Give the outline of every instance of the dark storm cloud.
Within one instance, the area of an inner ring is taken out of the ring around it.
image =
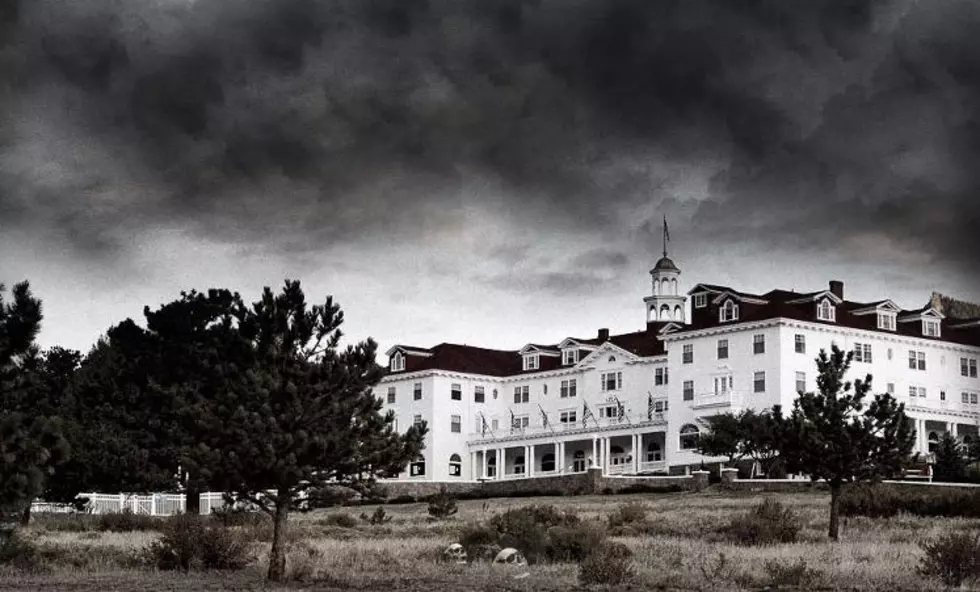
[[[0,214],[7,222],[54,226],[79,248],[101,255],[126,242],[133,228],[187,224],[208,235],[256,242],[276,238],[278,248],[303,251],[370,236],[406,242],[458,221],[475,174],[501,182],[505,197],[480,199],[502,212],[535,212],[533,223],[621,238],[624,213],[644,237],[659,232],[659,214],[645,225],[632,215],[649,203],[692,213],[671,226],[720,241],[753,241],[779,248],[825,251],[850,238],[876,233],[969,271],[977,271],[980,130],[980,15],[974,1],[923,3],[862,0],[494,0],[160,0],[34,0],[2,13],[8,22],[0,62],[15,82],[1,90]],[[712,177],[710,198],[693,208],[673,191],[685,179],[670,168],[681,162]],[[573,258],[534,284],[557,291],[584,285]],[[659,236],[649,236],[650,251],[659,250]],[[616,168],[621,162],[639,158],[637,166]]]

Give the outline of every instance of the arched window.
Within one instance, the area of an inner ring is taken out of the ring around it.
[[[487,463],[487,476],[492,477],[496,476],[497,459],[495,455],[488,458]]]
[[[729,299],[724,304],[719,310],[719,321],[722,322],[738,320],[739,316],[739,306]]]
[[[659,443],[655,441],[653,441],[648,444],[646,451],[646,462],[658,462],[663,460],[661,447]]]
[[[939,438],[937,433],[933,431],[928,434],[928,451],[932,454],[938,446],[939,442]]]
[[[671,320],[670,317],[670,308],[668,304],[663,304],[660,308],[660,320],[663,321]]]
[[[462,464],[460,455],[456,454],[451,454],[449,461],[449,475],[452,476],[457,477],[461,476],[461,470]]]
[[[671,295],[677,295],[678,286],[677,279],[673,278],[670,283],[671,287]]]
[[[514,463],[513,472],[516,474],[521,474],[525,473],[526,466],[525,457],[524,455],[518,455],[515,459]]]
[[[541,471],[546,472],[554,471],[556,466],[555,457],[554,453],[549,453],[542,456],[541,463]]]
[[[404,370],[405,366],[405,362],[403,354],[400,352],[396,352],[391,359],[391,372],[400,371]]]
[[[410,465],[410,476],[412,477],[425,475],[425,460],[424,456],[419,455]]]
[[[653,279],[652,284],[652,291],[653,295],[658,295],[659,289],[659,281],[655,279]]]
[[[584,472],[586,469],[585,452],[582,450],[578,450],[573,453],[573,472]]]
[[[699,433],[699,429],[694,424],[686,424],[680,428],[680,450],[692,450],[697,448]]]
[[[679,305],[675,306],[674,313],[674,320],[679,321],[684,321],[684,309]]]
[[[835,309],[829,299],[825,298],[819,303],[817,312],[818,320],[829,321],[835,321]]]
[[[661,280],[661,289],[660,291],[662,295],[664,295],[668,294],[669,285],[669,281],[666,277]]]

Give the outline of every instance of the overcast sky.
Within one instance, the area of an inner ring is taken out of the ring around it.
[[[924,305],[933,290],[980,302],[980,1],[766,0],[20,0],[0,0],[0,283],[30,280],[46,311],[41,343],[87,350],[109,326],[196,288],[227,287],[255,300],[262,287],[296,277],[315,302],[332,293],[345,309],[349,337],[426,346],[444,341],[505,348],[591,335],[601,326],[616,332],[642,329],[650,269],[661,251],[661,218],[666,214],[684,288],[710,281],[749,291],[821,289],[831,279],[843,279],[848,299],[892,298],[906,308]]]

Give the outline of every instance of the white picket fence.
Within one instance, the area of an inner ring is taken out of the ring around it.
[[[81,493],[79,497],[88,498],[89,502],[85,510],[87,513],[96,514],[120,513],[128,511],[137,514],[156,516],[168,516],[184,513],[186,506],[186,498],[185,494],[159,493],[144,495],[126,494]],[[200,514],[208,514],[224,506],[224,498],[222,492],[205,492],[200,494]],[[52,512],[57,513],[68,513],[75,510],[70,505],[58,504],[41,501],[37,501],[32,504],[32,513]]]

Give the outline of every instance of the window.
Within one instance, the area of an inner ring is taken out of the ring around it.
[[[694,424],[686,424],[681,428],[679,437],[681,450],[692,450],[697,448],[699,435],[699,430]]]
[[[717,359],[726,359],[729,357],[728,350],[728,339],[720,339],[717,343]]]
[[[794,338],[795,346],[795,353],[804,354],[806,353],[806,346],[805,335],[801,334],[795,334],[795,340]]]
[[[820,302],[817,308],[817,316],[818,320],[834,322],[835,320],[835,307],[831,304],[830,300],[826,298]]]
[[[928,451],[931,453],[935,452],[936,448],[938,447],[939,441],[938,434],[935,432],[930,432],[928,435]]]
[[[725,393],[732,388],[733,378],[732,376],[723,376],[714,378],[714,393],[717,395]]]
[[[529,416],[514,416],[512,423],[512,430],[522,430],[528,427],[530,420]]]
[[[960,358],[961,376],[975,378],[978,376],[977,367],[977,358]]]
[[[806,392],[806,376],[804,372],[796,372],[795,375],[796,390],[798,393],[802,393]]]
[[[920,351],[910,350],[909,353],[909,368],[915,370],[926,370],[925,352]]]
[[[495,431],[495,430],[499,429],[499,423],[498,419],[492,419],[491,424],[491,429]]]
[[[573,453],[573,457],[572,472],[584,472],[586,469],[585,452],[582,450],[578,450]]]
[[[657,386],[668,385],[668,368],[665,367],[661,368],[655,368],[655,385]]]
[[[413,396],[414,400],[422,400],[422,382],[418,382],[414,384]]]
[[[405,360],[404,355],[400,352],[396,352],[391,361],[391,371],[394,372],[403,371],[405,367]]]
[[[753,354],[761,354],[765,353],[765,335],[761,334],[753,335]]]
[[[925,387],[918,387],[917,389],[918,393],[918,397],[922,398],[926,398],[926,392],[927,392]]]
[[[451,433],[461,433],[461,415],[451,415]]]
[[[694,398],[694,383],[692,379],[688,381],[684,381],[683,386],[683,401],[692,401]]]
[[[604,419],[615,419],[619,417],[619,405],[605,405],[597,408],[599,418]]]
[[[420,414],[415,414],[413,420],[413,426],[417,428],[421,427],[421,426],[423,422],[422,415]]]
[[[687,364],[693,363],[693,344],[683,345],[682,356],[682,363]]]
[[[562,380],[560,390],[560,397],[563,398],[576,397],[577,393],[577,379],[570,379],[568,380]]]
[[[606,373],[602,373],[601,377],[602,391],[610,391],[617,390],[622,388],[622,372],[610,372]]]
[[[896,318],[894,314],[888,313],[879,313],[877,315],[877,325],[878,329],[894,331],[896,327]]]
[[[739,305],[735,304],[732,300],[727,300],[723,306],[719,310],[719,322],[726,322],[738,320],[739,316]]]
[[[461,401],[462,397],[462,393],[461,384],[451,384],[451,400]]]
[[[539,367],[539,356],[540,355],[536,354],[524,356],[524,371],[533,370],[537,370]]]
[[[495,455],[487,459],[487,477],[494,477],[496,474],[497,459]]]
[[[561,411],[559,416],[560,418],[560,423],[566,426],[570,424],[575,424],[577,420],[577,410],[569,410],[567,411]]]
[[[668,401],[661,401],[659,400],[654,403],[654,411],[658,413],[662,413],[668,410]]]
[[[388,387],[387,392],[387,404],[396,404],[396,387]]]
[[[923,335],[930,337],[940,337],[940,325],[939,321],[935,320],[922,320],[923,330]]]
[[[514,389],[514,403],[517,404],[529,403],[529,386],[516,386]]]
[[[476,386],[474,390],[474,403],[485,403],[485,390],[483,386]]]
[[[853,360],[857,362],[866,363],[872,363],[872,353],[870,344],[855,343]]]
[[[887,383],[886,390],[888,394],[894,395],[895,393],[895,384],[893,383]]]
[[[515,457],[513,468],[513,474],[524,474],[526,467],[526,461],[525,456],[522,454]]]
[[[410,476],[414,477],[417,476],[421,476],[425,475],[425,461],[424,457],[420,456],[414,462],[410,463]]]
[[[765,371],[754,372],[754,393],[760,393],[765,392],[766,388]]]
[[[461,476],[461,457],[457,454],[451,454],[449,461],[449,475],[455,477]]]
[[[702,293],[694,295],[694,304],[696,308],[703,308],[707,306],[707,293]]]
[[[946,399],[946,392],[944,391],[940,391],[940,401],[945,401]]]
[[[563,365],[575,365],[578,361],[578,349],[567,349],[563,351]]]
[[[658,462],[663,460],[661,448],[659,442],[653,441],[648,444],[646,451],[646,462]]]
[[[541,461],[541,472],[551,472],[555,471],[555,455],[552,453],[548,453],[543,455]]]

